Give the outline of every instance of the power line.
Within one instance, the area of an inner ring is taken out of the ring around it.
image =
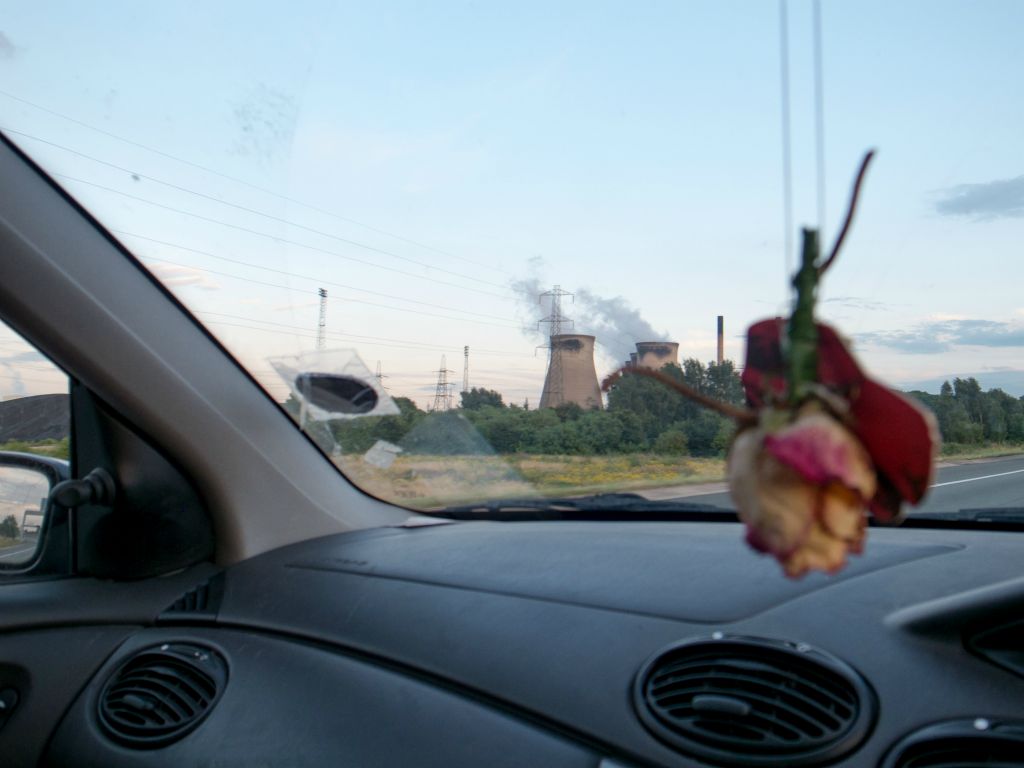
[[[307,294],[306,290],[280,284],[244,277],[206,268],[193,266],[157,257],[144,256],[143,260],[149,262],[159,262],[192,269],[199,271],[268,287],[276,288],[292,292]],[[386,309],[393,311],[411,313],[435,318],[467,322],[467,318],[462,318],[383,304],[352,298],[345,298],[344,301],[348,303],[354,303]],[[475,324],[487,325],[516,330],[516,326],[479,320],[472,320]],[[343,299],[335,298],[330,301],[340,301]]]
[[[145,236],[123,230],[111,229],[111,233],[135,238],[189,252],[252,269],[257,269],[298,279],[306,280],[320,284],[332,286],[420,305],[492,319],[506,320],[495,315],[474,312],[443,305],[408,298],[323,279],[312,275],[305,275],[234,259],[184,245]],[[245,278],[200,267],[148,257],[163,261],[167,263],[245,280]],[[299,290],[284,286],[277,286],[289,290]],[[513,323],[512,318],[507,318],[508,322]],[[269,283],[260,283],[266,285],[276,285]]]
[[[381,346],[392,346],[411,349],[433,349],[447,351],[454,351],[458,349],[458,345],[441,345],[418,342],[414,340],[371,336],[328,331],[325,335],[332,338],[368,340]],[[315,339],[315,334],[310,334],[306,328],[262,319],[211,311],[198,310],[197,314],[263,324],[300,332],[300,334]],[[476,352],[488,356],[519,357],[532,357],[529,355],[498,350],[474,348]],[[237,326],[251,328],[255,330],[270,330],[252,326]],[[398,342],[396,343],[383,343],[381,342]],[[218,321],[208,321],[212,323]]]
[[[446,269],[438,266],[359,242],[262,211],[201,192],[132,170],[30,134],[0,126],[0,131],[15,134],[62,150],[104,166],[112,168],[136,178],[145,179],[169,188],[242,211],[257,216],[359,248],[382,254],[423,267],[495,287],[504,288],[502,284],[473,277],[464,273]]]
[[[818,227],[821,239],[825,238],[826,212],[824,100],[823,73],[823,50],[821,5],[820,0],[814,0],[813,7],[814,70],[815,76],[815,124],[817,167]]]
[[[352,256],[321,248],[257,230],[170,206],[100,184],[61,173],[52,173],[53,176],[99,189],[182,215],[269,239],[273,241],[306,249],[344,259],[368,266],[463,290],[513,301],[512,297],[448,282],[379,264]]]
[[[779,0],[780,58],[781,108],[783,193],[784,259],[787,281],[793,272],[792,215],[792,177],[790,107],[789,49],[788,26],[788,13],[787,0]]]
[[[0,89],[0,95],[116,140],[218,177],[307,209],[428,250],[479,266],[509,274],[506,270],[431,246],[410,238],[393,233],[316,206],[208,167],[127,138],[17,96]]]

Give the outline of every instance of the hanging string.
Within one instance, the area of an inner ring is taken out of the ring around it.
[[[820,234],[824,236],[826,223],[825,152],[824,108],[822,38],[822,21],[820,0],[813,0],[813,27],[814,49],[816,140],[817,161],[818,229]]]
[[[789,45],[788,36],[788,0],[779,0],[780,63],[782,142],[783,206],[783,218],[784,234],[783,241],[786,278],[793,273],[793,219],[790,113]]]

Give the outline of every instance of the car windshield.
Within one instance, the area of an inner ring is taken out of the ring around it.
[[[746,328],[758,319],[789,313],[801,225],[817,227],[831,243],[845,212],[852,176],[865,149],[878,149],[853,227],[818,301],[820,318],[843,331],[867,371],[936,411],[945,451],[926,511],[1024,508],[1024,306],[1019,246],[1024,217],[1022,4],[1013,2],[662,3],[296,2],[258,10],[248,3],[14,3],[0,19],[0,130],[66,189],[196,315],[353,483],[383,499],[425,511],[502,499],[512,504],[628,492],[643,500],[731,507],[722,479],[733,423],[651,381],[627,376],[605,393],[599,383],[623,364],[659,369],[722,401],[740,404]]]

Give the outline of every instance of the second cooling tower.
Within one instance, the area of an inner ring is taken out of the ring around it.
[[[649,342],[636,342],[637,355],[635,365],[640,367],[658,370],[667,364],[679,365],[678,356],[679,343],[664,341],[651,341]]]
[[[602,402],[594,361],[594,349],[595,337],[591,335],[573,334],[561,334],[550,337],[550,359],[540,403],[541,408],[553,407],[570,402],[575,403],[584,408],[601,408]]]

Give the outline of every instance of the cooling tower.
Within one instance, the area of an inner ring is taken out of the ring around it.
[[[577,334],[562,334],[550,336],[550,359],[540,403],[541,408],[554,407],[561,404],[571,402],[579,405],[584,408],[601,408],[602,402],[594,361],[594,336]]]
[[[664,341],[654,341],[652,342],[637,342],[637,360],[636,365],[640,367],[658,370],[667,364],[679,365],[678,356],[679,343]]]

